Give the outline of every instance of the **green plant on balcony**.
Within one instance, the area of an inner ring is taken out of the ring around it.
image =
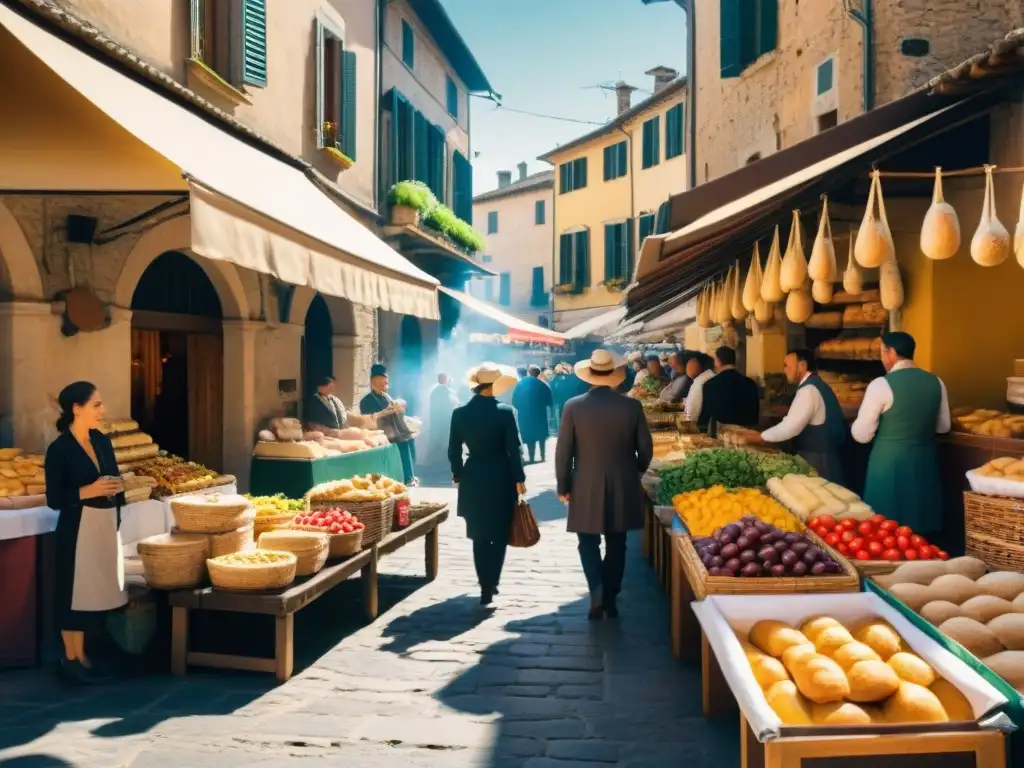
[[[442,234],[459,247],[470,253],[477,253],[484,248],[484,237],[469,224],[456,216],[450,208],[439,202],[428,186],[422,182],[409,180],[396,183],[389,191],[388,199],[391,206],[405,206],[418,212],[423,225]]]
[[[394,205],[403,205],[414,209],[422,215],[438,204],[433,193],[426,184],[418,181],[401,181],[394,185],[389,192],[389,204]]]
[[[576,282],[570,282],[568,283],[564,283],[553,286],[553,293],[557,295],[570,295],[582,293],[582,288]]]
[[[354,162],[342,149],[341,137],[337,123],[329,121],[324,121],[321,126],[321,137],[322,149],[346,169],[352,166]]]
[[[607,279],[601,283],[609,292],[620,292],[625,289],[627,283],[625,279],[621,277],[615,277]]]

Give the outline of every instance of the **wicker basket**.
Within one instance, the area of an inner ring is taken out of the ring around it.
[[[325,534],[329,540],[328,557],[332,559],[344,558],[358,553],[362,549],[365,536],[365,529],[347,533],[331,534]],[[291,529],[302,532],[311,532],[323,534],[323,529],[310,526],[293,525]]]
[[[181,531],[191,533],[227,533],[233,531],[254,520],[255,513],[248,500],[239,495],[229,495],[211,494],[207,496],[191,495],[173,499],[169,503],[177,525]]]
[[[689,536],[681,536],[682,568],[697,600],[703,600],[709,595],[786,594],[837,593],[860,592],[860,578],[853,564],[809,530],[803,533],[809,541],[820,548],[842,568],[842,573],[821,576],[787,577],[756,577],[752,578],[711,576],[701,561]]]
[[[261,534],[270,531],[288,528],[295,517],[295,512],[283,513],[285,514],[257,516],[254,520],[254,536],[258,539]]]
[[[369,502],[321,501],[310,500],[310,510],[340,508],[349,512],[366,526],[362,532],[362,546],[367,547],[381,540],[391,532],[393,513],[393,497],[386,500]]]
[[[152,588],[168,590],[195,587],[204,580],[206,573],[206,563],[210,550],[209,538],[204,535],[172,533],[149,537],[138,542],[137,550],[143,565],[146,582]]]
[[[223,555],[232,554],[250,549],[255,540],[252,523],[247,523],[237,529],[229,532],[217,534],[199,534],[187,533],[177,528],[172,528],[171,533],[178,535],[205,536],[209,542],[208,557],[217,557]]]
[[[442,503],[421,503],[419,504],[410,505],[409,512],[409,519],[411,524],[432,514],[443,510],[449,505]]]
[[[281,588],[291,583],[295,579],[298,561],[296,555],[290,552],[262,550],[262,554],[271,554],[279,556],[276,562],[245,564],[219,558],[212,558],[206,561],[210,579],[214,586],[219,589],[235,591],[260,591]]]
[[[262,549],[291,552],[297,556],[296,576],[312,575],[322,569],[328,558],[330,547],[329,536],[320,532],[306,532],[305,530],[280,529],[262,534],[259,538],[258,547]]]
[[[1024,499],[990,496],[968,491],[964,493],[966,553],[980,558],[991,566],[1014,571],[1024,571]]]

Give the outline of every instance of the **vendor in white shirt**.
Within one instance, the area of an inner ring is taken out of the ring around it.
[[[697,425],[703,429],[707,427],[708,421],[708,414],[704,412],[704,386],[708,380],[714,377],[713,363],[710,357],[701,353],[693,353],[686,363],[686,374],[692,382],[685,401],[686,420]]]
[[[781,423],[759,434],[753,431],[748,438],[751,443],[776,443],[791,442],[795,453],[803,458],[825,479],[841,485],[843,481],[841,462],[841,449],[846,437],[846,429],[842,410],[834,391],[817,373],[813,354],[804,348],[789,352],[784,359],[784,372],[789,383],[799,385],[788,413]]]
[[[890,332],[882,336],[881,360],[888,375],[870,382],[852,430],[853,438],[864,445],[874,440],[866,476],[864,500],[878,513],[897,520],[923,536],[940,532],[943,527],[941,488],[935,436],[949,431],[951,426],[947,389],[938,377],[917,367],[913,362],[916,344],[912,336],[903,332]]]

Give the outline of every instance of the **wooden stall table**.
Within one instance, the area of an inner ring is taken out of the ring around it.
[[[294,646],[294,614],[352,576],[359,570],[361,576],[364,606],[367,617],[372,620],[378,616],[378,559],[419,538],[425,539],[425,559],[427,578],[431,581],[437,577],[439,562],[439,526],[448,518],[449,510],[445,508],[426,516],[403,529],[394,531],[374,545],[345,560],[328,563],[321,571],[308,577],[302,577],[283,589],[254,593],[232,592],[209,587],[171,592],[168,599],[172,609],[172,674],[179,676],[185,674],[189,665],[225,669],[274,673],[281,682],[288,680],[293,672]],[[226,654],[197,652],[189,649],[189,613],[196,610],[230,612],[275,616],[275,653],[272,659]]]
[[[376,473],[401,481],[404,475],[397,445],[389,445],[341,455],[314,459],[296,459],[253,456],[251,462],[250,486],[252,495],[259,496],[282,494],[288,498],[302,498],[311,488],[322,483],[350,478],[354,476]]]

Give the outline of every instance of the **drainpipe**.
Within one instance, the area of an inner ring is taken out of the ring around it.
[[[875,78],[873,48],[874,44],[873,35],[873,7],[872,0],[864,0],[861,10],[848,5],[847,12],[850,18],[859,24],[862,28],[863,39],[862,48],[862,68],[863,98],[862,107],[864,114],[874,109],[875,93]]]
[[[616,129],[626,137],[629,165],[628,169],[630,186],[630,214],[631,228],[636,226],[636,207],[635,202],[636,184],[634,170],[634,159],[632,151],[632,136],[620,126]],[[631,239],[635,239],[636,230],[634,228],[631,233]],[[628,276],[628,282],[632,282],[632,276]],[[637,250],[641,244],[636,243]],[[605,257],[607,260],[607,253]]]
[[[697,130],[696,111],[696,88],[697,82],[696,73],[696,25],[694,0],[676,0],[687,16],[687,82],[688,142],[688,188],[692,188],[698,184],[697,175],[697,164],[696,141]]]
[[[374,114],[374,133],[375,137],[373,162],[375,170],[373,181],[373,199],[380,214],[381,190],[381,172],[382,162],[380,150],[381,142],[381,121],[380,117],[381,101],[382,68],[383,26],[384,13],[383,0],[375,0],[375,15],[377,42],[375,47]]]

